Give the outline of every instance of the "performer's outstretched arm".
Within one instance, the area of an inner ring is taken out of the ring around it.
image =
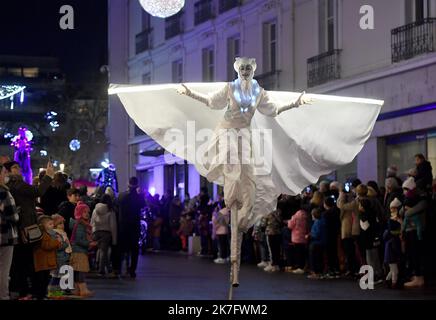
[[[228,84],[222,89],[212,94],[208,95],[200,93],[190,89],[186,85],[182,83],[179,89],[177,89],[178,93],[188,96],[200,102],[213,109],[221,109],[225,108],[227,104],[228,92]]]
[[[310,99],[305,99],[302,97],[306,94],[304,90],[296,101],[288,105],[282,107],[277,110],[277,115],[278,115],[283,112],[289,110],[293,108],[297,108],[302,105],[305,104],[310,104],[312,100]]]
[[[296,101],[284,106],[279,106],[277,102],[272,99],[268,92],[264,90],[262,99],[257,109],[263,114],[267,116],[274,117],[285,111],[298,107],[305,104],[310,104],[313,100],[309,98],[304,97],[306,91],[303,91]]]

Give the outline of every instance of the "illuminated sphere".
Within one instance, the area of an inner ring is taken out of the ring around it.
[[[75,139],[73,139],[72,141],[71,139],[69,146],[70,150],[74,151],[78,151],[80,149],[81,145],[79,140]]]
[[[176,14],[184,7],[185,1],[183,0],[139,0],[140,3],[144,10],[153,16],[162,18],[166,18]]]

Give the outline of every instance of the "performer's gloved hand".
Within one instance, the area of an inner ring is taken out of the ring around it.
[[[285,111],[289,110],[293,108],[297,108],[302,105],[307,104],[313,104],[311,103],[315,100],[307,97],[305,91],[303,91],[295,102],[293,102],[289,105],[283,107],[278,110],[277,114],[279,114]]]
[[[294,107],[299,107],[300,105],[309,104],[313,104],[311,103],[315,100],[314,99],[307,97],[306,93],[304,90],[294,104],[296,106]]]
[[[177,87],[177,91],[179,94],[186,95],[190,96],[192,93],[190,89],[184,84],[182,83],[179,87],[178,89]]]

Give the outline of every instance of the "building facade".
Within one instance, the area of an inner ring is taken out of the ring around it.
[[[333,176],[342,181],[358,176],[362,181],[375,180],[383,183],[386,167],[395,163],[402,173],[413,167],[413,154],[424,153],[436,169],[436,0],[269,0],[211,0],[187,1],[183,10],[175,16],[165,19],[150,17],[140,6],[138,0],[122,0],[114,2],[109,1],[109,49],[110,83],[150,84],[174,82],[225,81],[234,80],[233,60],[238,56],[255,57],[258,66],[255,77],[264,88],[271,90],[298,91],[379,99],[384,100],[385,104],[370,139],[362,151],[351,164],[339,169]],[[139,175],[144,187],[161,194],[168,189],[181,193],[196,194],[200,186],[206,183],[191,166],[183,163],[164,164],[156,144],[133,124],[117,98],[111,96],[109,118],[110,158],[124,173],[120,180],[125,184],[129,175]]]

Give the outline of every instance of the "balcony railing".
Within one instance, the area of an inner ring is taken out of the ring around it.
[[[340,78],[340,54],[341,50],[337,49],[332,50],[310,58],[307,61],[308,83],[308,87],[313,87]]]
[[[392,61],[393,62],[397,62],[415,57],[415,56],[430,52],[434,52],[436,49],[436,18],[426,18],[426,19],[408,24],[391,30]]]
[[[214,18],[212,3],[212,0],[201,0],[197,2],[196,2],[194,6],[195,6],[194,13],[194,21],[195,25],[197,25],[213,18]]]
[[[183,33],[183,25],[182,23],[183,11],[175,15],[165,19],[165,39],[167,40],[182,33]]]
[[[152,48],[152,29],[147,29],[136,35],[136,54],[146,51]]]
[[[219,0],[219,12],[220,14],[225,12],[242,4],[242,0]]]
[[[275,90],[279,89],[279,75],[281,71],[280,70],[276,70],[259,75],[255,76],[256,80],[259,82],[260,86],[266,90]]]

